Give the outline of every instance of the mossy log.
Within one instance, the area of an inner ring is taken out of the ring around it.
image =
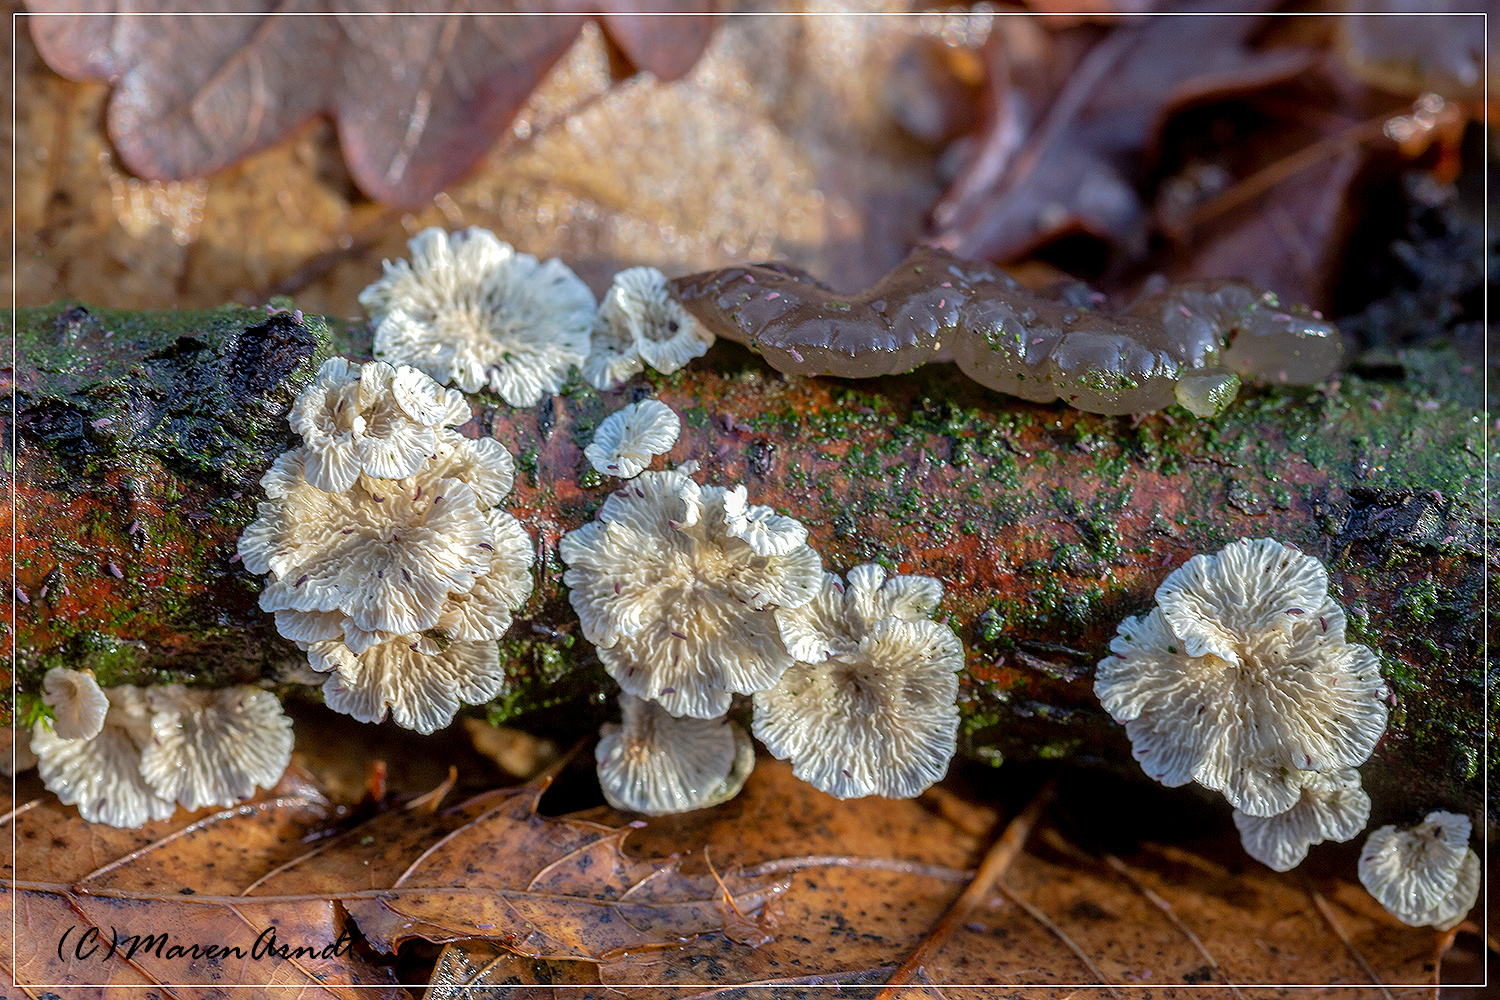
[[[653,393],[681,413],[685,428],[670,461],[699,461],[701,482],[748,484],[752,498],[803,519],[829,570],[869,561],[943,580],[945,614],[968,648],[962,688],[963,752],[982,761],[1066,757],[1138,774],[1123,733],[1093,698],[1091,674],[1121,618],[1150,608],[1154,590],[1172,567],[1239,537],[1275,537],[1323,558],[1354,638],[1377,649],[1394,696],[1389,730],[1363,774],[1377,803],[1412,817],[1438,805],[1478,813],[1483,738],[1481,448],[1478,376],[1451,354],[1407,354],[1314,390],[1250,389],[1221,417],[1202,421],[1176,409],[1137,418],[1098,416],[994,395],[939,364],[906,376],[854,381],[780,376],[740,347],[724,343],[674,377],[646,376],[604,397],[577,381],[539,407],[517,410],[481,393],[464,434],[497,436],[518,458],[517,487],[507,504],[537,539],[538,586],[502,646],[511,681],[488,715],[581,725],[604,712],[612,690],[567,601],[556,546],[561,535],[591,518],[610,490],[581,455],[597,423],[624,402]],[[103,683],[180,681],[206,685],[270,678],[290,696],[301,656],[255,605],[261,581],[236,563],[236,537],[255,515],[260,471],[293,439],[284,416],[293,397],[328,353],[367,354],[368,329],[293,313],[230,307],[206,312],[126,313],[62,303],[17,314],[16,451],[6,459],[17,493],[15,609],[23,715],[48,665],[91,666]]]

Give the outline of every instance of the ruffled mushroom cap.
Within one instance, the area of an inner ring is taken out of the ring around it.
[[[747,488],[740,484],[726,491],[723,498],[725,531],[730,535],[744,540],[758,555],[767,556],[785,555],[806,544],[808,535],[805,526],[793,518],[778,514],[769,506],[748,504]]]
[[[932,618],[942,594],[942,583],[934,578],[915,575],[902,575],[887,579],[885,569],[877,564],[864,564],[849,570],[847,586],[835,574],[827,574],[818,593],[812,601],[798,609],[778,611],[776,615],[779,628],[789,651],[796,659],[817,664],[831,656],[852,653],[873,624],[883,618],[894,617],[904,621],[918,621]]]
[[[499,694],[505,679],[495,641],[455,641],[433,654],[421,652],[409,636],[373,646],[357,656],[340,641],[315,642],[309,648],[309,661],[314,670],[331,673],[322,690],[326,706],[362,722],[382,722],[388,712],[398,725],[427,735],[449,724],[462,704],[483,704]]]
[[[143,691],[124,685],[105,691],[110,704],[103,726],[95,736],[85,739],[61,739],[40,721],[33,726],[31,744],[37,756],[39,773],[45,786],[65,804],[77,805],[84,820],[125,828],[139,827],[151,820],[168,819],[176,809],[175,802],[158,794],[141,773],[141,748],[151,742],[150,714]]]
[[[775,757],[792,760],[795,776],[840,799],[874,795],[897,798],[913,797],[943,776],[956,749],[958,677],[964,661],[962,644],[950,628],[925,619],[907,620],[893,614],[866,624],[849,587],[841,595],[836,577],[829,575],[812,609],[777,612],[778,621],[797,624],[790,631],[799,658],[774,688],[754,694],[754,733]],[[815,661],[804,660],[801,654],[827,651]]]
[[[1224,793],[1234,807],[1252,816],[1273,816],[1291,809],[1301,797],[1301,783],[1284,779],[1291,771],[1333,771],[1363,764],[1385,729],[1387,711],[1377,655],[1370,648],[1345,641],[1345,615],[1326,594],[1326,573],[1316,559],[1271,539],[1235,541],[1216,557],[1198,556],[1169,576],[1156,593],[1160,606],[1144,616],[1125,620],[1096,672],[1095,692],[1110,715],[1125,724],[1135,756],[1150,777],[1172,787],[1192,780]]]
[[[799,607],[813,598],[821,578],[821,559],[805,542],[782,555],[761,556],[743,539],[732,535],[726,520],[724,488],[698,486],[683,470],[644,473],[608,498],[595,520],[564,536],[558,550],[569,568],[563,577],[587,639],[596,645],[602,663],[628,694],[659,701],[672,715],[709,719],[725,714],[733,692],[750,693],[773,686],[793,660],[781,641],[773,609]]]
[[[1236,810],[1233,816],[1245,850],[1254,858],[1276,871],[1289,871],[1303,861],[1310,846],[1325,841],[1345,842],[1363,830],[1369,818],[1370,799],[1361,786],[1358,770],[1350,768],[1328,773],[1293,771],[1284,779],[1300,784],[1300,798],[1291,809],[1271,817],[1258,817]]]
[[[384,278],[362,291],[360,301],[376,323],[375,354],[394,364],[407,364],[471,393],[487,386],[514,406],[530,406],[561,387],[571,366],[581,364],[588,354],[596,302],[587,286],[558,259],[540,263],[531,255],[519,253],[486,230],[475,228],[450,235],[431,227],[410,240],[411,261],[386,262]]]
[[[333,358],[323,363],[314,382],[298,396],[289,417],[292,428],[302,436],[305,446],[303,472],[308,484],[327,492],[347,492],[362,474],[380,478],[402,478],[416,474],[431,456],[436,445],[436,428],[446,423],[468,421],[468,408],[460,393],[440,387],[428,376],[410,367],[395,368],[381,361],[355,366],[343,358]]]
[[[585,455],[599,473],[625,479],[634,478],[649,466],[654,456],[669,452],[680,436],[681,424],[677,415],[669,406],[656,400],[645,400],[627,406],[606,418],[597,429],[592,443],[585,448]]]
[[[621,694],[622,725],[604,725],[595,755],[601,788],[609,804],[616,809],[654,815],[684,812],[716,805],[737,795],[754,764],[754,749],[747,734],[724,716],[714,719],[676,718],[656,703]]]
[[[1392,914],[1410,926],[1430,925],[1446,930],[1459,924],[1476,902],[1481,881],[1481,866],[1477,854],[1468,846],[1472,824],[1467,816],[1441,811],[1428,812],[1423,824],[1409,830],[1399,830],[1394,826],[1384,826],[1371,834],[1362,850],[1358,870],[1362,885]]]
[[[665,275],[654,267],[637,267],[618,272],[594,319],[591,351],[582,368],[585,379],[601,391],[614,388],[647,365],[668,375],[705,353],[715,338],[669,291]]]
[[[244,564],[251,572],[272,574],[259,600],[265,611],[343,612],[362,630],[415,633],[435,626],[450,594],[467,592],[489,568],[488,525],[473,488],[455,479],[431,480],[424,476],[408,481],[362,480],[346,494],[329,494],[302,483],[259,507],[259,518],[245,529],[238,545]]]
[[[89,739],[97,735],[102,728],[109,708],[108,699],[95,680],[91,671],[73,671],[58,666],[48,670],[43,679],[42,702],[53,709],[52,732],[63,740]]]
[[[191,810],[212,806],[228,806],[252,796],[257,786],[273,788],[289,764],[293,741],[292,725],[275,694],[246,685],[216,690],[190,690],[179,684],[150,688],[147,693],[152,739],[141,751],[140,772],[156,793]]]
[[[424,488],[439,479],[454,479],[472,487],[482,506],[493,506],[502,502],[509,494],[514,482],[514,459],[504,445],[494,438],[468,439],[453,430],[439,431],[435,450],[430,462],[415,478],[414,486]]]

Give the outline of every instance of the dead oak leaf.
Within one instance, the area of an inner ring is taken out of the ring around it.
[[[949,196],[933,211],[942,226],[932,242],[967,258],[1014,259],[1057,237],[1079,230],[1136,251],[1144,247],[1146,215],[1136,186],[1145,169],[1145,154],[1173,110],[1288,80],[1311,65],[1312,54],[1301,50],[1253,50],[1246,42],[1264,21],[1252,13],[1274,5],[1274,0],[1254,0],[1241,6],[1248,16],[1156,17],[1128,21],[1112,30],[1083,56],[1041,119],[1013,154],[978,156],[954,179]],[[994,129],[1015,129],[1012,117],[999,114],[991,124]],[[1175,7],[1179,14],[1211,8],[1200,3]],[[998,31],[991,36],[991,45],[1005,45],[1007,35]],[[993,136],[980,149],[996,145]]]
[[[306,851],[303,838],[332,819],[333,807],[303,775],[293,770],[272,790],[230,809],[205,810],[127,831],[89,823],[47,794],[13,808],[7,795],[0,805],[0,835],[16,837],[14,867],[7,863],[0,886],[17,919],[0,924],[0,965],[15,955],[15,965],[0,972],[6,981],[52,987],[143,986],[222,983],[256,987],[296,986],[307,996],[359,998],[404,996],[388,971],[349,953],[350,930],[333,900],[306,896],[276,900],[238,900],[242,889],[279,864]]]
[[[366,195],[397,205],[419,205],[467,171],[489,150],[542,77],[569,48],[588,14],[594,11],[629,60],[667,80],[684,75],[703,50],[713,25],[712,0],[665,5],[647,0],[548,0],[486,4],[418,3],[397,14],[394,4],[378,0],[336,4],[321,0],[220,4],[219,16],[208,16],[202,3],[162,3],[166,17],[123,12],[111,1],[28,0],[31,33],[47,65],[71,80],[104,79],[116,84],[108,108],[109,134],[127,168],[148,179],[176,180],[207,175],[274,144],[319,112],[335,118],[349,171]],[[667,9],[693,16],[667,17],[652,12]]]
[[[725,888],[711,875],[684,875],[676,861],[639,861],[626,856],[621,847],[633,828],[543,817],[535,809],[545,783],[487,793],[434,815],[408,809],[382,815],[296,860],[254,885],[247,895],[272,897],[312,892],[339,898],[373,947],[389,952],[413,937],[440,943],[470,938],[492,939],[519,955],[598,962],[623,954],[669,948],[725,928]],[[722,877],[737,914],[752,914],[785,889],[785,879],[773,873],[757,878],[730,872]]]

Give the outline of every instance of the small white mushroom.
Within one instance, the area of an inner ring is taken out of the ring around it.
[[[1461,922],[1476,903],[1482,877],[1479,857],[1468,845],[1472,826],[1468,816],[1442,811],[1429,812],[1422,824],[1408,831],[1385,825],[1371,834],[1362,850],[1358,869],[1361,883],[1386,909],[1404,923],[1413,926],[1431,925],[1446,931]]]
[[[600,783],[607,802],[616,809],[654,815],[677,813],[713,806],[737,795],[754,764],[754,749],[746,732],[725,717],[712,719],[676,718],[656,703],[621,694],[622,725],[604,725],[595,755]]]
[[[1224,793],[1234,807],[1252,816],[1273,816],[1293,808],[1301,794],[1301,783],[1284,780],[1290,771],[1335,771],[1364,763],[1385,729],[1387,713],[1378,656],[1367,647],[1345,641],[1345,614],[1327,595],[1327,573],[1315,558],[1270,539],[1244,540],[1233,543],[1216,556],[1197,556],[1167,578],[1156,593],[1160,605],[1144,616],[1125,620],[1096,672],[1095,692],[1112,717],[1125,724],[1136,757],[1148,775],[1172,787],[1192,780]]]
[[[404,636],[373,646],[357,656],[341,641],[315,642],[308,649],[312,669],[330,674],[321,691],[328,707],[361,721],[379,723],[389,714],[398,725],[426,735],[449,724],[462,704],[483,704],[498,695],[506,680],[495,641],[455,641],[432,653],[421,652],[413,636]]]
[[[1358,771],[1350,768],[1328,773],[1293,771],[1285,779],[1300,784],[1300,798],[1291,809],[1271,817],[1258,817],[1236,810],[1233,817],[1246,852],[1275,871],[1289,871],[1303,861],[1310,846],[1325,841],[1345,842],[1351,839],[1364,829],[1369,817],[1370,799],[1362,788]]]
[[[806,543],[782,555],[760,556],[745,540],[730,534],[725,515],[725,489],[699,486],[682,470],[644,473],[607,498],[596,520],[562,537],[558,551],[569,567],[564,577],[586,638],[594,643],[607,670],[628,694],[659,701],[672,714],[711,720],[727,712],[732,692],[751,693],[773,686],[793,661],[780,638],[772,610],[804,605],[814,597],[821,579],[821,559]]]
[[[930,577],[903,576],[887,579],[883,567],[870,563],[851,570],[847,587],[833,574],[826,574],[817,597],[802,608],[777,610],[776,618],[788,647],[797,660],[775,687],[754,695],[754,731],[775,757],[792,760],[796,776],[841,799],[865,796],[912,797],[943,776],[956,749],[958,673],[963,665],[963,646],[951,629],[929,620],[941,596],[941,583]]]
[[[436,429],[446,423],[470,419],[461,393],[443,389],[425,374],[409,367],[395,368],[381,361],[355,366],[343,358],[333,358],[323,363],[314,382],[300,394],[289,415],[290,426],[304,438],[303,472],[308,484],[328,492],[346,492],[362,474],[385,479],[412,476],[427,462],[436,445]]]
[[[435,627],[450,594],[467,592],[489,568],[489,527],[473,487],[453,479],[433,479],[426,475],[399,482],[363,479],[347,493],[329,494],[303,484],[259,506],[259,518],[245,529],[238,546],[244,564],[251,572],[272,574],[259,598],[265,611],[343,612],[362,630],[407,634]]]
[[[695,358],[703,355],[716,338],[668,292],[666,276],[653,267],[636,267],[619,272],[600,306],[593,325],[592,349],[583,365],[584,378],[600,390],[613,389],[647,365],[668,375]]]
[[[141,749],[140,772],[156,793],[191,810],[212,806],[228,806],[252,796],[257,786],[271,788],[279,781],[290,760],[293,743],[292,725],[275,694],[246,685],[214,690],[194,690],[175,684],[147,689],[152,739]]]
[[[585,448],[585,455],[598,473],[625,479],[634,478],[649,466],[654,456],[669,452],[679,437],[681,424],[677,414],[667,405],[657,400],[645,400],[627,406],[609,416],[600,424],[590,445]]]
[[[103,726],[109,707],[108,699],[95,680],[92,671],[75,671],[59,667],[48,669],[43,679],[42,702],[53,709],[52,732],[63,740],[89,739],[97,735]]]
[[[775,556],[784,555],[807,543],[808,534],[805,526],[793,518],[778,514],[770,506],[749,504],[746,488],[740,484],[726,491],[723,499],[725,531],[730,535],[745,540],[756,553],[763,556]]]
[[[958,674],[963,665],[963,646],[950,628],[927,620],[908,621],[891,615],[864,626],[847,618],[843,628],[824,637],[828,649],[844,648],[848,634],[860,633],[849,652],[832,653],[818,662],[798,660],[772,689],[754,694],[754,733],[774,756],[792,761],[795,776],[840,799],[877,795],[893,798],[913,797],[942,777],[956,750]],[[832,577],[825,585],[824,604],[832,603],[837,592]],[[778,620],[797,615],[795,611],[778,613]]]
[[[595,303],[589,288],[558,259],[540,263],[531,255],[519,253],[486,230],[475,228],[451,235],[431,227],[410,240],[411,261],[386,262],[384,278],[362,291],[360,301],[376,324],[375,354],[394,364],[407,364],[471,393],[487,386],[514,406],[530,406],[561,387],[570,367],[582,363],[588,354]]]
[[[63,804],[77,805],[84,820],[125,828],[139,827],[149,821],[169,818],[175,810],[175,802],[158,794],[141,773],[141,748],[151,743],[150,713],[142,690],[123,685],[105,691],[110,706],[103,725],[93,738],[63,740],[39,721],[32,728],[31,746],[38,758],[38,771],[46,788],[55,793]]]

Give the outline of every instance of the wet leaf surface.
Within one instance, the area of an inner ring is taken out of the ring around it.
[[[147,178],[178,181],[209,175],[275,143],[313,116],[324,112],[335,118],[350,174],[368,196],[399,205],[421,204],[472,167],[490,148],[543,76],[571,45],[588,11],[602,5],[571,2],[397,6],[377,0],[341,7],[311,0],[282,4],[225,4],[215,17],[195,4],[166,4],[167,17],[140,16],[104,2],[84,16],[74,4],[32,0],[29,26],[46,62],[67,78],[107,80],[117,85],[109,106],[109,131],[128,169]],[[631,11],[643,5],[606,2],[605,31],[619,31],[621,49],[639,65],[669,79],[686,72],[706,44],[712,18],[654,18]],[[681,12],[707,12],[711,3],[676,4]],[[504,16],[467,16],[470,9]],[[558,16],[524,16],[538,10]]]

